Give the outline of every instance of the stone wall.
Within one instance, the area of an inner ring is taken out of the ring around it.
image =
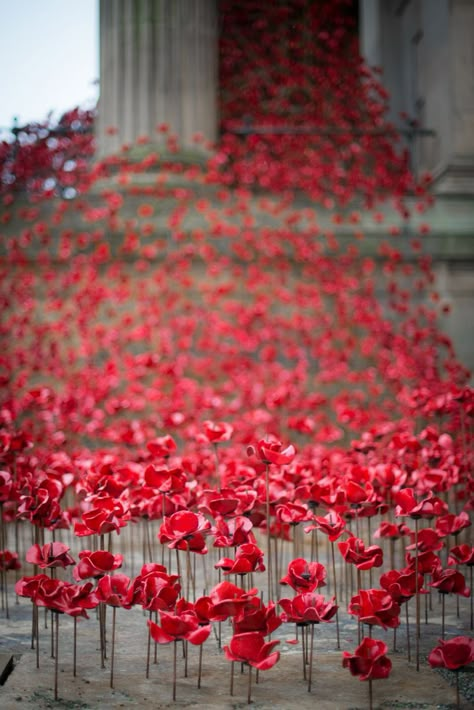
[[[99,156],[114,154],[125,143],[135,142],[140,136],[156,136],[156,127],[160,124],[168,124],[184,146],[192,144],[194,134],[201,133],[207,140],[215,141],[217,125],[217,14],[215,0],[100,0],[100,90],[97,133]]]
[[[360,0],[360,32],[362,53],[369,65],[380,67],[383,71],[382,79],[391,96],[390,109],[393,122],[400,127],[406,125],[400,117],[403,112],[421,127],[432,133],[418,136],[414,150],[414,166],[419,171],[429,171],[435,177],[435,188],[438,193],[474,194],[474,84],[472,80],[474,69],[474,3],[470,0]]]

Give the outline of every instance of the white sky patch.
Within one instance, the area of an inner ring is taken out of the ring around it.
[[[59,118],[63,112],[78,105],[85,108],[95,105],[98,95],[98,26],[98,0],[5,0],[0,0],[0,131],[12,126],[14,116],[18,117],[20,126],[31,121],[43,121],[51,110],[55,118]]]

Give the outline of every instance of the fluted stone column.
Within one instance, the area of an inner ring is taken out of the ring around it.
[[[391,119],[400,126],[400,113],[404,112],[423,127],[435,131],[433,136],[421,136],[416,140],[415,167],[420,171],[429,171],[434,175],[436,192],[443,194],[474,194],[474,0],[360,0],[360,38],[361,52],[369,64],[380,66],[383,71],[382,80],[391,95]]]
[[[141,136],[147,135],[153,140],[157,140],[156,126],[163,123],[168,124],[183,146],[191,145],[194,134],[202,133],[208,142],[216,139],[217,123],[218,41],[216,0],[100,0],[100,92],[97,128],[98,154],[102,156],[117,152],[124,143],[131,143]]]

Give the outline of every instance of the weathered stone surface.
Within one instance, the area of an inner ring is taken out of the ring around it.
[[[416,138],[413,147],[413,163],[418,171],[430,171],[435,179],[438,194],[474,194],[474,86],[472,81],[473,63],[474,4],[468,0],[361,0],[361,52],[369,64],[379,66],[383,71],[382,81],[390,93],[390,107],[392,119],[396,125],[403,125],[401,114],[417,122],[418,126],[433,132]]]
[[[134,142],[139,136],[157,137],[156,126],[166,122],[183,145],[191,145],[194,134],[199,132],[208,140],[215,141],[217,126],[217,12],[215,0],[100,0],[100,91],[97,132],[99,155],[116,153],[124,143]],[[111,127],[116,129],[115,133],[109,132]]]

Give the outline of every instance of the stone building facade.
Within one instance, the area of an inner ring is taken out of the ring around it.
[[[401,125],[400,115],[404,114],[421,128],[414,149],[415,168],[420,171],[429,171],[433,176],[437,194],[474,194],[474,2],[470,0],[360,0],[360,44],[362,53],[369,65],[379,67],[383,70],[382,79],[391,96],[390,107],[392,118],[396,125]]]
[[[454,341],[462,361],[474,371],[474,118],[474,0],[358,0],[360,50],[369,65],[380,68],[382,81],[390,94],[390,117],[396,126],[409,131],[413,169],[418,173],[429,171],[433,177],[433,191],[438,197],[435,210],[425,218],[431,225],[431,235],[425,244],[433,259],[437,289],[443,302],[451,306],[452,314],[442,325]],[[153,136],[159,123],[169,124],[183,146],[190,145],[196,132],[212,143],[217,137],[218,115],[218,0],[100,0],[100,66],[101,88],[97,134],[100,156],[116,153],[124,143],[132,143],[141,135]]]

